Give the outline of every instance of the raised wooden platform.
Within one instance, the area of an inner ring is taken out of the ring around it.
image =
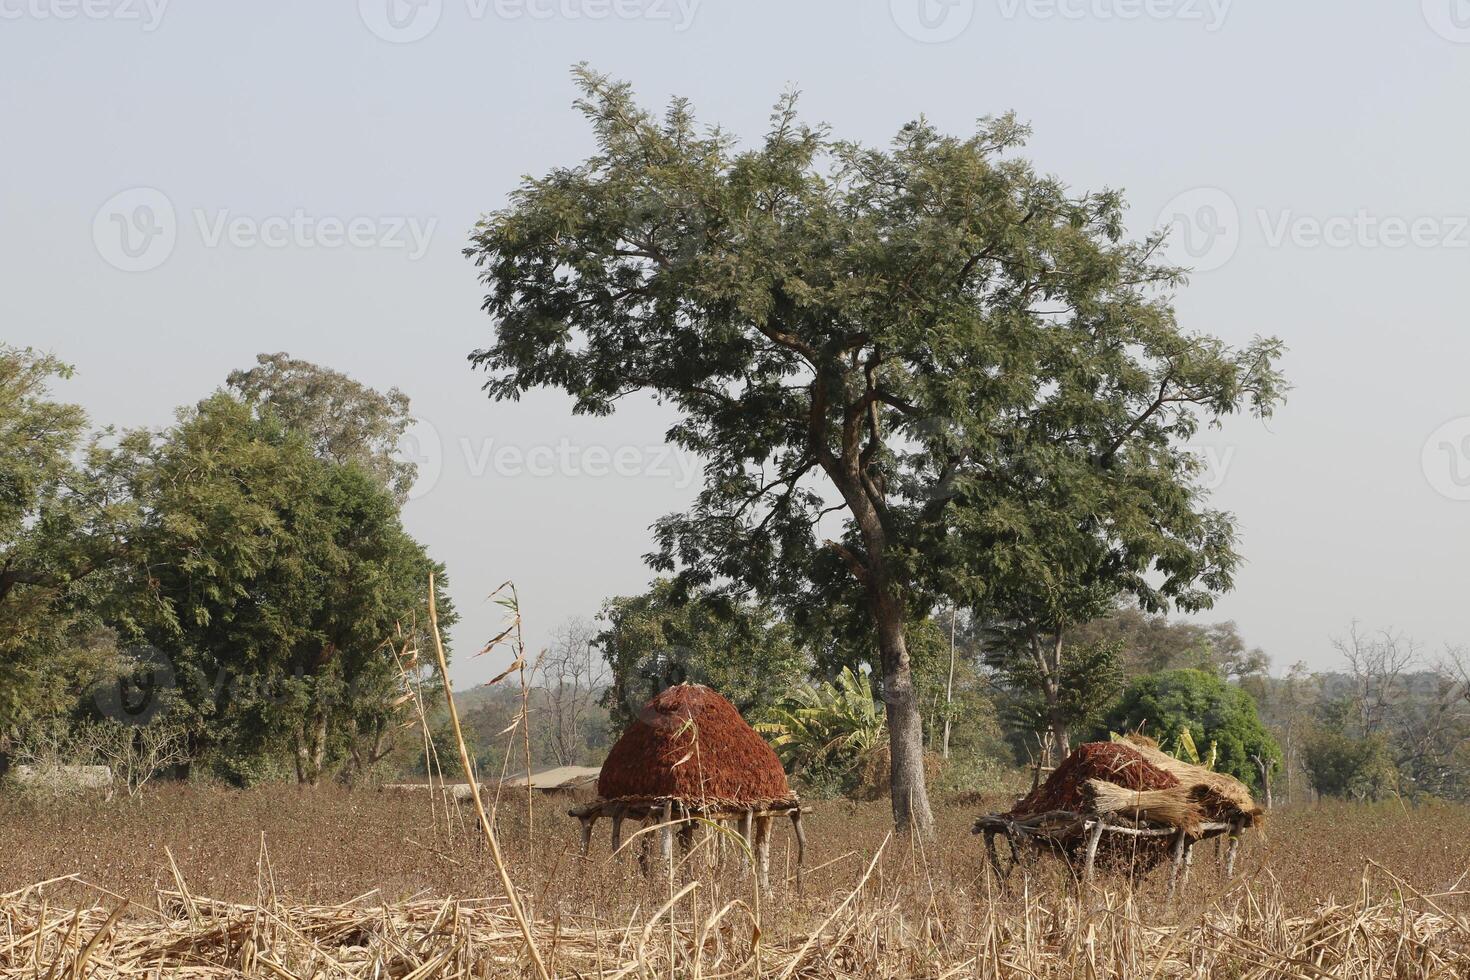
[[[746,851],[754,855],[757,876],[762,890],[769,890],[769,857],[770,827],[774,818],[785,815],[791,819],[797,846],[797,874],[800,881],[806,843],[801,817],[812,809],[797,801],[770,803],[747,807],[719,801],[709,802],[662,799],[598,800],[567,810],[568,814],[581,822],[581,853],[585,856],[589,851],[593,826],[598,819],[606,817],[612,820],[612,849],[616,854],[622,845],[622,824],[627,819],[637,820],[645,826],[659,827],[660,854],[665,862],[673,865],[673,839],[676,832],[683,852],[688,853],[698,820],[732,824],[743,840]],[[639,864],[647,871],[648,854],[640,848]],[[746,858],[742,853],[742,866],[746,866]]]
[[[1226,876],[1232,878],[1241,835],[1250,822],[1244,817],[1233,821],[1203,823],[1193,835],[1173,826],[1106,815],[1059,810],[1025,817],[997,814],[983,816],[976,821],[972,833],[984,834],[988,863],[1000,881],[1005,882],[1020,862],[1020,844],[1061,847],[1084,840],[1086,844],[1083,873],[1084,882],[1092,879],[1099,842],[1105,834],[1142,838],[1172,838],[1169,895],[1187,878],[1192,859],[1192,848],[1197,842],[1229,834],[1225,858]],[[1009,846],[1011,861],[1003,870],[995,842],[996,835],[1004,836]]]

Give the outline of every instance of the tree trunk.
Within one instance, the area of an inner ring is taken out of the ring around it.
[[[324,762],[327,722],[325,710],[304,718],[296,737],[296,768],[298,784],[313,787],[318,786]]]
[[[904,630],[905,611],[901,588],[889,568],[885,494],[881,476],[876,478],[868,469],[872,460],[868,453],[881,444],[875,402],[865,402],[866,410],[844,412],[840,454],[834,455],[827,446],[826,410],[827,382],[820,368],[813,390],[811,443],[813,454],[846,501],[862,541],[863,556],[835,542],[828,542],[840,555],[862,587],[877,634],[890,747],[890,794],[896,829],[933,837],[934,823],[928,798],[923,763],[923,729],[921,709],[914,689]],[[866,418],[870,427],[868,448],[862,448],[859,423]],[[875,388],[874,363],[867,367],[867,388]]]
[[[1071,753],[1069,723],[1059,704],[1056,691],[1049,692],[1048,704],[1049,725],[1052,747],[1055,754],[1051,763],[1052,767],[1058,765]]]
[[[896,827],[900,832],[913,830],[926,837],[933,836],[934,823],[927,792],[923,760],[922,723],[920,708],[912,681],[910,662],[904,635],[901,603],[893,596],[881,596],[876,604],[885,707],[889,732],[891,805]]]
[[[1047,729],[1045,764],[1052,766],[1058,765],[1070,752],[1069,720],[1061,703],[1062,660],[1064,647],[1063,635],[1058,631],[1045,643],[1039,632],[1031,631],[1029,642],[1032,656],[1041,679],[1042,693],[1045,701]]]
[[[953,606],[951,618],[950,652],[948,676],[945,697],[945,712],[941,755],[947,761],[950,755],[950,742],[952,726],[952,717],[953,691],[956,662],[956,646],[957,606]]]

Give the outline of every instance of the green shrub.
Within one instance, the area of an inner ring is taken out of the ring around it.
[[[1150,674],[1133,681],[1106,717],[1103,732],[1142,731],[1170,749],[1179,743],[1181,735],[1187,731],[1199,748],[1200,755],[1208,757],[1212,742],[1216,753],[1215,770],[1237,777],[1254,791],[1261,790],[1257,758],[1272,772],[1279,770],[1282,762],[1281,750],[1260,721],[1254,700],[1243,690],[1206,671],[1187,669]]]

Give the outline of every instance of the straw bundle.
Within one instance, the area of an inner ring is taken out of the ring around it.
[[[1155,790],[1136,791],[1099,779],[1088,779],[1084,785],[1091,798],[1091,810],[1098,814],[1122,814],[1138,820],[1165,824],[1180,828],[1191,834],[1197,834],[1202,823],[1201,814],[1184,787]]]
[[[1196,835],[1205,822],[1259,824],[1263,812],[1244,785],[1232,777],[1175,759],[1158,749],[1156,742],[1132,735],[1126,742],[1100,742],[1081,745],[1059,765],[1046,781],[1017,803],[1008,816],[1027,817],[1058,811],[1077,813],[1121,814],[1152,823],[1179,828]]]
[[[1162,751],[1154,740],[1135,734],[1127,737],[1128,746],[1140,755],[1148,764],[1173,776],[1181,785],[1189,790],[1189,796],[1205,818],[1226,821],[1237,818],[1244,818],[1252,825],[1260,824],[1264,811],[1254,800],[1246,786],[1234,777],[1182,761]]]

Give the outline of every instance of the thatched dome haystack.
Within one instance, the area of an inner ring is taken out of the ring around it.
[[[598,778],[598,796],[605,800],[649,801],[670,800],[706,806],[712,804],[749,808],[793,802],[795,798],[776,753],[745,721],[731,703],[708,687],[681,683],[662,692],[647,703],[634,722],[611,749]]]

